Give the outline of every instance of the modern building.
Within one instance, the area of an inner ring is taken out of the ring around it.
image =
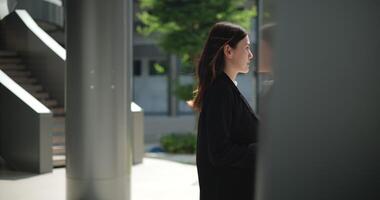
[[[0,155],[11,168],[39,173],[50,172],[53,166],[52,155],[66,154],[67,199],[130,199],[130,179],[133,149],[136,145],[134,133],[136,118],[133,114],[133,99],[140,105],[146,114],[145,133],[155,135],[178,130],[192,129],[193,125],[188,123],[193,116],[188,108],[169,94],[170,83],[166,81],[168,76],[179,76],[174,73],[159,74],[151,68],[156,64],[167,65],[168,73],[178,69],[178,62],[176,58],[159,50],[149,38],[133,37],[133,1],[114,0],[104,1],[53,0],[19,1],[12,0],[0,3],[0,12],[6,12],[11,7],[26,9],[13,12],[0,20],[0,79]],[[291,3],[283,1],[273,2],[277,27],[273,52],[273,71],[275,82],[268,94],[259,133],[256,188],[258,198],[266,200],[285,199],[379,199],[378,186],[380,164],[378,160],[379,140],[379,62],[379,3],[371,0],[356,1],[355,0],[323,2],[295,1]],[[239,85],[251,104],[256,98],[254,76],[239,77]],[[264,16],[266,8],[262,1],[258,1],[260,5],[259,16]],[[27,9],[36,9],[47,8],[39,15]],[[66,21],[61,17],[66,9]],[[182,77],[189,82],[191,77]],[[62,34],[66,30],[66,41]],[[0,13],[3,18],[7,14]]]

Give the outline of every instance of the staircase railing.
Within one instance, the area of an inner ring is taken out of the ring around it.
[[[12,13],[13,9],[20,9],[27,10],[33,18],[39,21],[43,21],[52,24],[59,27],[63,27],[64,25],[64,13],[63,4],[62,0],[12,0],[15,2],[13,7],[8,8]]]
[[[0,21],[0,41],[0,45],[5,49],[18,52],[18,53],[34,76],[38,79],[46,91],[48,91],[52,98],[56,99],[59,105],[64,106],[64,82],[66,50],[38,26],[26,10],[17,10],[12,13]]]
[[[46,173],[52,171],[52,161],[51,138],[49,131],[52,118],[52,114],[47,107],[46,107],[9,77],[0,69],[0,154],[6,161],[9,166],[16,170],[33,172],[34,173]]]

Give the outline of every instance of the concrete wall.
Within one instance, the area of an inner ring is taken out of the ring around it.
[[[132,141],[133,139],[132,146],[132,152],[133,164],[137,164],[142,163],[144,155],[144,114],[142,109],[138,105],[133,102],[131,103],[132,125]]]
[[[195,130],[195,117],[192,115],[184,115],[182,116],[171,117],[169,116],[145,116],[144,121],[144,131],[145,143],[158,143],[161,136],[162,136],[169,133],[178,133],[191,132],[196,133]]]
[[[51,136],[49,135],[49,131],[52,118],[52,113],[38,113],[26,104],[13,93],[0,83],[0,155],[5,159],[7,163],[13,170],[33,172],[34,173],[46,173],[52,171],[52,159]]]
[[[143,77],[134,77],[134,101],[144,109],[145,113],[152,114],[158,114],[167,115],[168,111],[168,81],[166,76],[145,76]]]

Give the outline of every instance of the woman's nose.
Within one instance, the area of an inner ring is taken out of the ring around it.
[[[249,53],[249,60],[252,60],[255,56],[250,50]]]

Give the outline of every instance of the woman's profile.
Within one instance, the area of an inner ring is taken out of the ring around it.
[[[198,81],[194,101],[194,108],[200,112],[198,124],[197,166],[200,190],[200,200],[252,200],[254,195],[254,178],[256,155],[256,150],[258,119],[250,106],[237,87],[236,76],[240,73],[249,73],[249,64],[254,56],[250,49],[250,41],[247,32],[239,26],[228,22],[219,22],[214,25],[210,31],[202,52],[196,71]]]

